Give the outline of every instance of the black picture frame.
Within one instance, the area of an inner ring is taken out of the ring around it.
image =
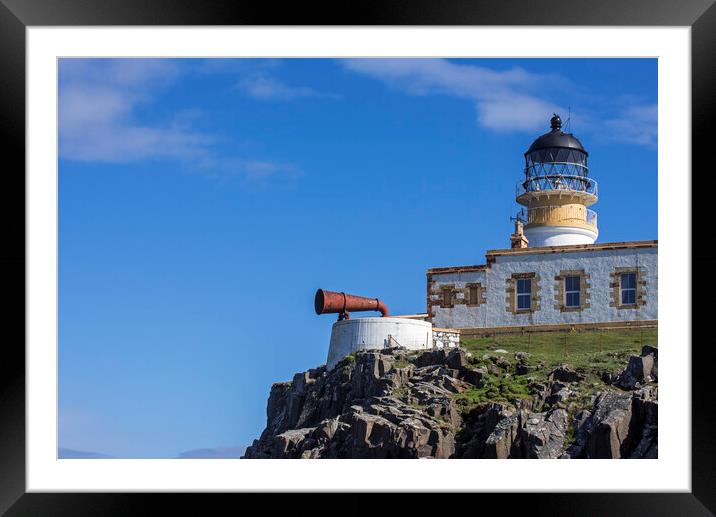
[[[706,196],[714,182],[711,131],[716,103],[716,13],[715,0],[559,0],[486,2],[413,0],[370,2],[352,5],[338,2],[322,4],[192,0],[0,0],[0,90],[2,145],[5,168],[3,214],[2,280],[8,303],[3,313],[4,329],[15,331],[4,342],[0,371],[0,511],[12,515],[104,515],[113,513],[130,514],[141,512],[149,502],[171,503],[172,494],[76,494],[26,493],[25,486],[25,217],[25,144],[25,31],[28,26],[83,25],[416,25],[690,26],[692,30],[692,178],[695,196]],[[509,495],[509,511],[556,515],[712,515],[716,510],[716,442],[713,438],[714,419],[711,401],[714,351],[707,334],[699,341],[696,330],[709,321],[708,307],[699,290],[692,290],[692,320],[693,324],[692,371],[692,489],[691,493],[545,494]],[[711,217],[708,200],[692,200],[692,250],[684,250],[684,263],[691,261],[692,272],[709,271],[716,265],[716,252],[706,225]],[[185,511],[195,508],[205,514],[206,496],[190,502],[182,495],[180,503]],[[504,495],[479,494],[482,499],[504,505]],[[692,343],[664,343],[683,348],[686,354]],[[687,180],[690,171],[678,171]]]

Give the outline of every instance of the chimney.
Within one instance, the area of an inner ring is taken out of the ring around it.
[[[511,248],[528,248],[528,240],[524,234],[523,227],[523,222],[518,219],[515,222],[515,232],[510,235]]]

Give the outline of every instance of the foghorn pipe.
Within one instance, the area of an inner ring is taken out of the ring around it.
[[[353,311],[379,311],[383,317],[389,316],[389,311],[387,305],[382,301],[376,298],[370,298],[348,294],[341,292],[334,292],[318,289],[313,303],[317,315],[335,313],[348,317],[349,313]]]

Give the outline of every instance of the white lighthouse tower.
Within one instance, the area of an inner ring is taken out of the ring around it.
[[[564,133],[561,129],[562,124],[559,116],[555,113],[551,120],[551,131],[537,138],[525,154],[525,179],[517,184],[516,201],[527,208],[518,215],[518,221],[524,223],[524,237],[529,247],[593,244],[598,237],[597,218],[596,213],[587,207],[597,202],[598,196],[597,183],[588,177],[587,152],[577,138],[570,133]],[[517,242],[513,237],[513,246]]]

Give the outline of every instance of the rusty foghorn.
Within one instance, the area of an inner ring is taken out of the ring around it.
[[[389,316],[389,311],[387,305],[382,301],[377,298],[371,298],[338,292],[327,291],[322,289],[318,289],[315,296],[314,303],[316,314],[338,314],[338,320],[350,319],[350,312],[367,311],[379,311],[383,317]]]

